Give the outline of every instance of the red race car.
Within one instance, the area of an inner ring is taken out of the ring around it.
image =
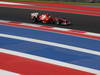
[[[70,25],[71,23],[68,19],[55,17],[51,17],[48,13],[42,14],[41,15],[38,13],[31,13],[32,24],[33,23],[39,23],[40,22],[44,24],[51,24],[64,25]]]

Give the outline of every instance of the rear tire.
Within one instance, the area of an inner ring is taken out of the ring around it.
[[[57,20],[56,19],[55,24],[59,25],[61,23]]]
[[[67,26],[71,25],[71,22],[68,20],[64,21],[67,23],[65,24],[61,24],[65,26],[67,25]]]

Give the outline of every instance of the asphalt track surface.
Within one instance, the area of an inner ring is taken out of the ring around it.
[[[15,21],[24,22],[31,23],[30,14],[30,13],[34,12],[47,13],[52,14],[50,15],[58,17],[69,18],[71,20],[72,24],[73,25],[68,26],[64,26],[52,25],[50,26],[55,26],[67,28],[76,29],[86,31],[98,33],[100,33],[100,16],[96,16],[84,15],[76,14],[66,13],[60,12],[46,11],[35,10],[33,9],[34,10],[30,9],[26,9],[12,8],[4,7],[0,7],[0,19],[7,20]]]

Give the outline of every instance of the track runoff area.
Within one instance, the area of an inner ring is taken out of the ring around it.
[[[46,31],[35,29],[22,28],[9,26],[5,24],[0,24],[0,60],[1,58],[0,65],[0,74],[7,75],[47,75],[74,75],[72,74],[79,75],[100,75],[100,40],[93,39],[89,38],[87,38],[71,35],[58,33]]]
[[[2,61],[0,61],[1,66],[0,67],[1,68],[0,73],[5,72],[9,73],[7,72],[11,71],[10,73],[14,72],[17,75],[31,75],[29,74],[44,75],[62,75],[60,74],[67,75],[65,74],[73,75],[73,73],[77,75],[98,75],[100,68],[100,51],[99,53],[100,45],[99,47],[100,41],[98,40],[92,39],[76,36],[64,34],[62,34],[51,32],[39,30],[15,27],[9,26],[2,24],[0,26],[0,59],[2,59]]]

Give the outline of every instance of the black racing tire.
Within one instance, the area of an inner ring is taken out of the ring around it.
[[[32,19],[32,23],[37,23],[38,21],[36,17],[33,17]]]
[[[57,21],[56,19],[55,24],[59,25],[60,23],[58,19]]]
[[[69,21],[65,21],[68,22],[67,25],[68,26],[72,25],[73,24]]]
[[[72,23],[68,20],[64,21],[67,23],[65,24],[61,24],[65,26],[70,26]]]

